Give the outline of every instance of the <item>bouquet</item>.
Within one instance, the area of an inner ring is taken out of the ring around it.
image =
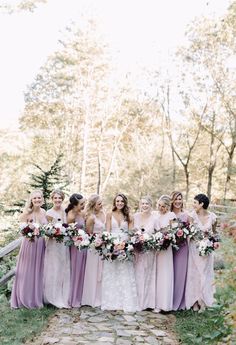
[[[60,222],[60,220],[57,221],[59,222],[53,223],[49,223],[43,226],[42,227],[45,234],[45,236],[49,237],[49,238],[57,240],[55,241],[59,243],[60,243],[64,241],[64,237],[68,236],[68,231],[69,225],[65,223]]]
[[[124,236],[120,235],[121,236],[115,236],[112,234],[108,232],[105,231],[99,234],[93,234],[91,237],[91,243],[90,248],[94,248],[99,254],[102,258],[104,260],[112,261],[116,260],[121,261],[131,260],[133,256],[134,246],[129,241],[124,239]]]
[[[84,231],[86,230],[81,229],[77,229],[76,234],[71,237],[72,242],[73,240],[73,245],[78,249],[80,250],[88,248],[90,245],[90,236]]]
[[[176,242],[175,235],[172,230],[170,226],[169,226],[162,228],[153,235],[155,239],[154,249],[159,250],[157,251],[163,250],[167,250],[170,245],[171,245],[175,248],[179,248],[176,246]]]
[[[220,240],[219,236],[215,234],[212,234],[208,237],[206,237],[199,241],[197,245],[198,251],[200,256],[206,256],[213,252],[214,250],[219,248],[219,244]]]
[[[29,241],[34,242],[36,236],[37,239],[43,235],[43,232],[40,225],[41,224],[35,223],[32,221],[28,223],[21,223],[19,227],[19,231],[21,235],[28,239]]]
[[[193,223],[189,225],[189,236],[188,234],[189,239],[191,239],[195,241],[200,240],[202,240],[204,236],[203,237],[202,231],[198,228],[196,224]]]
[[[154,248],[152,248],[152,241],[153,239],[151,235],[146,232],[144,228],[140,228],[142,229],[135,229],[133,230],[134,234],[132,235],[130,239],[130,243],[134,248],[135,251],[140,252],[144,252]]]
[[[190,234],[190,223],[188,222],[184,222],[180,220],[176,220],[176,219],[172,221],[170,225],[171,231],[173,234],[174,239],[175,237],[175,245],[176,249],[180,249],[179,248],[183,243],[185,243],[187,238]]]

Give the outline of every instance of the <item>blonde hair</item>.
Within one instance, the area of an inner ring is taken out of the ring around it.
[[[146,195],[146,196],[141,197],[140,201],[140,205],[142,200],[146,200],[151,207],[152,207],[153,203],[152,204],[152,200],[150,196]]]
[[[51,199],[53,199],[54,195],[57,194],[61,196],[62,200],[66,199],[65,198],[65,196],[64,192],[59,189],[56,189],[52,191],[50,195]]]
[[[86,206],[85,211],[86,218],[88,218],[90,215],[94,213],[94,210],[97,202],[100,198],[101,197],[97,194],[93,194],[88,198],[88,202]]]
[[[158,200],[159,203],[160,201],[164,202],[165,206],[166,205],[169,209],[171,205],[171,197],[168,195],[162,195]]]
[[[41,195],[42,199],[43,203],[44,202],[44,198],[43,193],[41,190],[35,190],[31,192],[29,196],[27,201],[26,202],[25,207],[23,211],[24,214],[31,214],[33,211],[33,205],[32,200],[35,194],[38,193]]]

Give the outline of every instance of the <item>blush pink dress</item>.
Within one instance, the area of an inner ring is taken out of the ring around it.
[[[157,265],[156,282],[156,304],[155,308],[159,310],[168,311],[173,310],[173,296],[174,280],[173,259],[173,255],[172,248],[170,245],[167,250],[162,250],[156,254]],[[171,220],[175,219],[176,217],[175,213],[169,211],[168,213],[162,214],[158,213],[157,220],[158,228],[162,228],[168,226]]]
[[[44,269],[44,302],[48,304],[52,304],[58,308],[69,308],[70,279],[70,255],[69,248],[63,243],[57,243],[55,239],[47,239],[46,242],[45,260]],[[47,211],[47,215],[53,218],[53,222],[57,222],[59,220],[62,222],[66,223],[66,214],[63,209],[62,212],[58,212],[52,208]]]
[[[88,305],[94,307],[101,306],[101,288],[102,280],[103,262],[101,258],[95,250],[91,249],[87,251],[87,258],[85,272],[83,292],[82,299],[82,305]],[[105,222],[103,222],[98,218],[94,214],[94,224],[93,233],[97,234],[102,232],[105,228]]]
[[[203,301],[207,307],[211,307],[214,301],[213,295],[215,291],[214,280],[214,254],[212,253],[207,256],[199,256],[198,250],[196,246],[196,242],[191,240],[189,246],[189,255],[187,275],[186,290],[185,292],[186,308],[189,309],[198,301]],[[193,219],[193,221],[196,225],[203,233],[208,230],[212,229],[212,227],[216,221],[216,215],[210,211],[206,224],[202,224],[196,212],[194,210],[190,215]]]
[[[149,308],[155,309],[155,297],[156,275],[156,252],[152,251],[141,253],[136,253],[134,269],[135,267],[135,275],[137,290],[138,300],[140,311]],[[146,233],[152,234],[157,227],[156,223],[157,219],[156,214],[151,214],[150,217],[143,222],[141,217],[141,213],[135,213],[134,216],[134,228],[140,229],[144,228]]]
[[[11,297],[11,308],[19,308],[24,307],[30,309],[43,307],[43,275],[44,265],[45,245],[45,241],[42,237],[40,238],[36,238],[34,242],[30,242],[27,238],[23,238],[17,262],[15,278],[14,280]],[[47,224],[46,213],[43,209],[42,214],[40,220],[40,224]],[[36,218],[34,213],[29,215],[29,220],[36,222]]]

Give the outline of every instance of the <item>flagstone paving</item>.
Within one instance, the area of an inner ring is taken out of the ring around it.
[[[175,320],[174,315],[160,314],[149,311],[145,311],[134,313],[126,313],[119,311],[102,311],[98,308],[83,307],[79,309],[63,310],[58,310],[50,320],[45,330],[37,337],[27,342],[26,345],[48,345],[52,344],[61,345],[84,345],[88,344],[105,345],[172,345],[179,344],[176,336],[173,331]]]

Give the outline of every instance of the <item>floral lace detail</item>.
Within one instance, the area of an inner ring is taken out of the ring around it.
[[[102,283],[102,304],[101,306],[102,310],[122,310],[126,312],[134,312],[138,310],[138,303],[136,285],[133,262],[126,261],[124,262],[104,262],[103,276]],[[119,227],[117,222],[113,216],[112,218],[112,233],[118,235],[123,234],[123,230],[127,230],[128,226],[127,222],[123,221]]]

